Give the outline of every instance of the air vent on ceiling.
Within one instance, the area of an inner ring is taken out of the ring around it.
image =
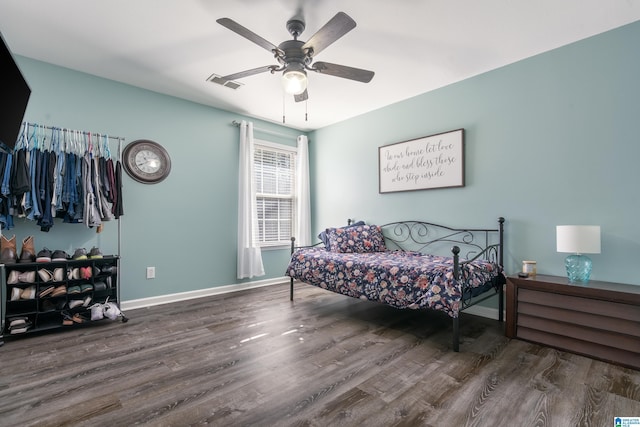
[[[207,77],[207,81],[219,84],[224,86],[235,90],[239,88],[242,84],[234,81],[230,81],[225,79],[221,76],[216,74],[212,74],[208,79]]]

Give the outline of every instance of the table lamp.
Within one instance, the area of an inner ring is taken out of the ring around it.
[[[565,258],[565,265],[569,282],[581,282],[585,283],[589,281],[592,268],[592,260],[584,253],[600,253],[601,249],[600,234],[600,226],[561,225],[556,227],[557,241],[557,252],[568,253],[573,253]]]

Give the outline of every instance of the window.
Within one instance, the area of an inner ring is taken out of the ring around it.
[[[254,168],[256,187],[256,199],[258,222],[258,230],[257,242],[261,247],[288,245],[293,234],[296,215],[295,184],[296,156],[296,149],[285,145],[275,144],[256,140],[254,154]]]

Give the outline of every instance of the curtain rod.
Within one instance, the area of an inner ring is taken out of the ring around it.
[[[59,130],[73,132],[78,132],[84,135],[87,135],[103,137],[105,136],[110,139],[114,139],[119,141],[123,141],[126,139],[122,137],[112,136],[106,134],[102,134],[93,132],[81,131],[65,128],[55,127],[43,125],[27,122],[22,122],[29,127],[40,128],[51,130]]]
[[[254,126],[254,131],[255,131],[281,137],[293,139],[297,139],[297,136],[294,136],[283,133],[278,132],[259,128]],[[231,124],[236,127],[240,127],[241,123],[235,120],[234,119],[231,123]]]

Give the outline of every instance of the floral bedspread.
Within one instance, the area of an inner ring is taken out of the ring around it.
[[[324,289],[356,298],[384,303],[397,308],[409,308],[414,309],[427,308],[446,312],[451,317],[457,317],[460,310],[463,291],[460,283],[453,278],[453,258],[421,254],[417,252],[391,251],[364,253],[342,253],[329,251],[324,248],[301,248],[294,252],[286,272],[287,276]],[[465,285],[471,288],[480,288],[493,281],[502,274],[502,268],[485,261],[475,261],[466,265],[463,273]]]

